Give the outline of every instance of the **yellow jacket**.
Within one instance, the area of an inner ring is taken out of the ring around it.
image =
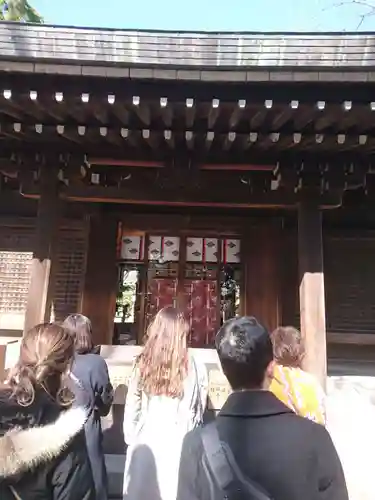
[[[297,414],[323,425],[325,424],[325,416],[324,403],[325,395],[323,390],[318,381],[310,374],[300,369],[296,368],[285,367],[280,365],[276,365],[274,371],[274,377],[269,390]]]

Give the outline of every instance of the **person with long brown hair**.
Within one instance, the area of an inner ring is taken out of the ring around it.
[[[70,383],[68,375],[74,355],[74,340],[64,328],[55,324],[42,324],[33,328],[25,334],[21,342],[19,360],[11,371],[7,382],[0,391],[0,500],[64,500],[69,498],[89,500],[95,500],[95,492],[91,468],[88,457],[83,429],[87,413],[80,407],[73,408],[74,397],[69,387]]]
[[[110,380],[107,365],[104,359],[95,351],[93,341],[91,320],[82,314],[71,314],[64,320],[63,325],[71,335],[74,341],[75,349],[75,354],[70,373],[76,400],[79,404],[86,408],[88,416],[85,426],[86,443],[94,479],[96,490],[97,500],[108,500],[108,484],[103,445],[103,436],[101,424],[101,418],[109,413],[113,400],[113,390]]]
[[[183,314],[173,307],[167,307],[159,311],[147,330],[147,339],[141,353],[135,361],[132,377],[129,386],[125,408],[124,425],[124,433],[125,441],[128,446],[124,477],[124,500],[175,500],[177,493],[178,471],[182,443],[185,435],[202,423],[206,404],[208,384],[206,368],[199,365],[188,350],[187,338],[189,329]]]

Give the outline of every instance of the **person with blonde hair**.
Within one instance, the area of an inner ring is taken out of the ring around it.
[[[270,389],[279,399],[296,413],[301,416],[308,418],[320,424],[325,424],[325,394],[317,379],[311,374],[302,369],[302,365],[305,354],[304,340],[301,334],[295,327],[277,327],[271,334],[275,364],[273,378]]]
[[[141,353],[135,362],[126,400],[124,420],[124,433],[125,441],[128,446],[124,476],[124,500],[176,500],[179,464],[183,439],[187,433],[202,424],[207,399],[208,379],[205,366],[200,366],[189,352],[187,343],[188,325],[183,315],[174,307],[167,307],[159,311],[147,331],[147,339]]]
[[[86,500],[95,500],[95,492],[92,474],[86,448],[83,430],[87,413],[80,407],[72,407],[74,397],[69,387],[68,375],[74,355],[74,340],[64,328],[55,324],[42,324],[33,328],[25,334],[21,342],[19,360],[11,371],[7,382],[0,390],[0,500],[64,500],[70,498]]]

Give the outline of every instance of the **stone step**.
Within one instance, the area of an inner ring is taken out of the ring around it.
[[[125,455],[107,454],[109,455],[105,455],[106,466],[107,468],[109,488],[109,497],[112,499],[122,499],[122,495],[123,477],[125,465]]]

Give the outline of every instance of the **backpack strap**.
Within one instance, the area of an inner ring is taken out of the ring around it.
[[[15,499],[16,500],[22,500],[22,499],[17,492],[13,486],[9,485],[9,489],[11,492]]]
[[[199,374],[197,364],[195,360],[194,356],[191,356],[191,363],[192,363],[195,375],[195,383],[197,392],[196,409],[199,419],[196,423],[200,425],[203,423],[204,409],[204,407],[201,395],[201,388],[199,380]]]
[[[204,451],[208,464],[210,470],[217,484],[222,491],[225,492],[235,480],[232,470],[225,455],[223,447],[222,447],[217,429],[216,422],[213,422],[203,427],[201,433],[201,437],[203,444]]]
[[[217,485],[228,500],[241,498],[248,500],[272,500],[270,496],[263,491],[255,482],[244,476],[239,468],[229,447],[221,442],[218,432],[216,422],[212,422],[201,429],[201,437],[205,455],[207,459],[208,466]]]

